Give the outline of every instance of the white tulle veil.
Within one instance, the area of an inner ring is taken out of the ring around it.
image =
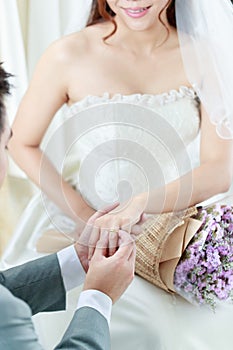
[[[76,6],[74,10],[74,14],[71,18],[65,30],[64,34],[68,34],[73,32],[82,30],[86,25],[90,16],[93,2],[93,0],[77,0],[76,2]]]
[[[216,127],[217,132],[221,137],[226,139],[233,138],[233,7],[230,0],[175,0],[177,28],[181,51],[184,65],[188,79],[196,91],[208,114],[211,121]],[[92,9],[93,0],[77,0],[78,9],[76,9],[74,18],[70,23],[66,31],[66,33],[76,30],[80,30],[86,25]]]
[[[211,120],[216,126],[217,133],[224,138],[233,138],[233,62],[233,7],[230,0],[176,0],[176,14],[177,26],[182,56],[185,69],[189,80],[194,87],[198,94]]]

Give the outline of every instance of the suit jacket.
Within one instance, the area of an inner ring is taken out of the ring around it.
[[[42,346],[39,343],[32,323],[31,316],[39,312],[43,312],[64,310],[66,305],[66,295],[57,255],[53,254],[30,262],[20,266],[4,271],[0,273],[0,349],[9,350],[42,350]],[[79,350],[110,350],[110,340],[108,324],[106,319],[95,309],[88,307],[83,307],[75,312],[72,320],[61,341],[54,349]]]

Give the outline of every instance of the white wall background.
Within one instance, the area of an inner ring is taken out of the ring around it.
[[[20,101],[25,92],[37,61],[43,52],[49,45],[49,44],[63,35],[82,28],[85,24],[91,2],[91,0],[0,0],[0,61],[4,61],[4,68],[16,76],[11,80],[14,87],[12,90],[12,95],[7,102],[7,112],[11,124],[14,118]],[[9,173],[15,176],[25,176],[11,161]]]

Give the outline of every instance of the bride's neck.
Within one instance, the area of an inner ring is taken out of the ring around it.
[[[171,29],[169,25],[165,20],[163,20],[166,26],[158,19],[153,26],[143,31],[139,31],[133,30],[129,28],[116,17],[115,19],[117,24],[117,30],[115,34],[107,40],[111,44],[115,45],[122,48],[135,54],[150,54],[166,40],[168,32],[167,33],[167,28]]]

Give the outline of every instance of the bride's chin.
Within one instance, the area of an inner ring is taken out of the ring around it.
[[[152,29],[153,27],[154,22],[151,23],[151,21],[138,21],[122,20],[121,23],[126,29],[135,32],[145,32]]]

